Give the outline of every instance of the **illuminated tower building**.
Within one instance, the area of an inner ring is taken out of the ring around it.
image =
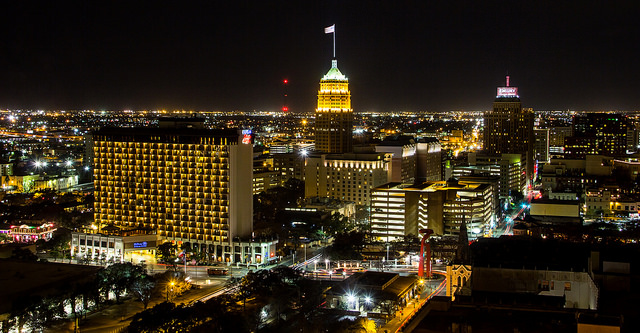
[[[534,113],[532,109],[523,109],[518,94],[518,88],[509,86],[509,76],[507,76],[506,87],[498,87],[496,99],[493,104],[493,110],[484,113],[484,139],[483,152],[488,155],[497,156],[504,154],[522,154],[521,160],[526,174],[526,180],[530,180],[533,174],[533,154],[534,134],[533,129],[534,117]]]
[[[242,242],[251,245],[253,211],[252,202],[252,148],[250,134],[236,130],[207,130],[195,119],[185,121],[171,119],[163,122],[171,126],[156,128],[103,128],[93,134],[94,150],[95,221],[98,226],[113,225],[124,230],[142,228],[155,231],[160,238],[189,246],[208,253],[218,261],[237,262],[262,262],[268,258],[271,249],[257,251],[258,246],[240,246]]]
[[[317,108],[315,114],[315,147],[317,151],[325,153],[342,153],[351,152],[352,148],[353,111],[351,108],[351,99],[347,77],[342,74],[337,67],[337,59],[332,60],[332,67],[322,79],[320,82],[320,87],[318,94]]]

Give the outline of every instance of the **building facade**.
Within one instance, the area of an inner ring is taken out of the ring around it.
[[[324,154],[308,156],[306,160],[305,173],[305,197],[309,198],[320,197],[327,197],[347,201],[366,206],[370,205],[370,193],[372,188],[386,183],[388,178],[388,154],[382,153],[376,153],[352,154]]]
[[[416,144],[417,162],[417,181],[438,181],[442,180],[442,161],[441,144],[437,138],[424,137],[418,139]]]
[[[417,147],[415,141],[412,137],[408,136],[396,135],[398,136],[388,136],[379,144],[375,146],[376,152],[386,153],[391,154],[388,182],[412,183],[416,180],[417,168],[417,158],[416,151]]]
[[[384,241],[391,241],[399,239],[406,235],[418,235],[420,229],[432,229],[435,235],[459,235],[462,222],[468,227],[468,237],[474,239],[482,235],[486,227],[490,225],[495,219],[494,213],[497,207],[497,203],[494,186],[490,183],[473,182],[473,181],[460,182],[452,181],[427,182],[419,184],[409,184],[389,183],[372,189],[371,218],[371,235],[377,239]]]
[[[620,114],[598,113],[587,113],[574,116],[572,129],[573,136],[565,138],[565,155],[569,158],[583,158],[587,155],[601,155],[617,157],[625,156],[629,147],[627,140],[628,130],[633,128],[629,126],[627,116]]]
[[[534,118],[534,113],[532,109],[523,109],[518,93],[518,87],[509,87],[509,77],[507,77],[507,82],[506,87],[499,87],[497,91],[497,95],[493,105],[493,109],[484,113],[484,135],[483,152],[488,155],[520,154],[524,157],[520,160],[526,171],[526,179],[531,180],[533,175],[534,131],[533,132]]]
[[[145,228],[155,231],[160,238],[220,254],[227,261],[234,257],[232,242],[250,239],[252,232],[252,148],[250,134],[235,130],[209,130],[201,128],[175,126],[160,128],[104,128],[93,133],[94,149],[95,223],[100,226],[111,225],[124,229]]]
[[[351,97],[348,85],[348,80],[346,76],[341,73],[337,67],[337,59],[332,60],[332,67],[322,79],[320,82],[320,87],[318,94],[317,108],[315,114],[315,149],[320,152],[327,153],[342,153],[351,152],[352,148],[353,133],[353,111],[351,108]]]

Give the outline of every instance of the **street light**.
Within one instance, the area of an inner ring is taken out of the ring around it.
[[[167,286],[166,295],[166,300],[169,301],[170,301],[170,290],[172,294],[173,292],[173,288],[175,284],[175,281],[172,280]]]
[[[329,270],[329,261],[330,263],[329,259],[325,259],[326,270]]]
[[[389,244],[387,244],[386,247],[386,260],[388,263],[389,257]]]

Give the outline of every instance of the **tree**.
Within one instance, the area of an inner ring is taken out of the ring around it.
[[[39,259],[38,258],[34,253],[29,250],[25,248],[13,248],[11,258],[14,259],[24,261],[36,261]]]
[[[163,243],[157,247],[157,251],[160,256],[161,259],[164,263],[172,265],[174,270],[176,269],[176,265],[175,261],[176,257],[177,246],[175,243],[169,242],[165,242]]]
[[[136,281],[147,278],[143,267],[126,262],[127,263],[120,263],[114,264],[102,269],[97,272],[97,278],[100,288],[107,298],[110,291],[113,290],[116,297],[116,302],[120,303],[120,295],[132,287]]]
[[[148,277],[144,277],[146,278],[137,279],[133,282],[131,286],[131,290],[136,296],[143,304],[145,311],[151,299],[152,292],[156,284]]]
[[[375,321],[365,318],[358,318],[357,320],[353,321],[349,324],[341,325],[343,328],[337,332],[344,333],[376,333],[376,326]]]

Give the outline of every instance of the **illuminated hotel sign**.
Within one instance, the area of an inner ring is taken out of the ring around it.
[[[146,241],[144,242],[134,242],[133,245],[134,248],[145,248],[147,247],[147,243]]]
[[[518,97],[518,88],[516,87],[498,87],[497,90],[497,97]]]
[[[251,144],[251,137],[252,131],[249,129],[245,130],[242,130],[242,136],[243,134],[242,143],[245,144]]]

